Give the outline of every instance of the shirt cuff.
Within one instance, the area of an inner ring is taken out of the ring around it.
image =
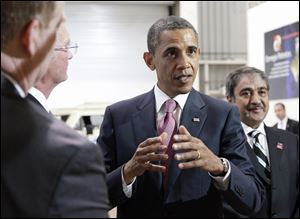
[[[227,159],[223,158],[226,161],[229,168],[228,167],[228,172],[224,175],[226,176],[214,176],[209,173],[207,173],[211,176],[210,177],[214,179],[214,184],[217,189],[224,191],[228,189],[229,181],[230,177],[229,177],[231,172],[231,168],[230,163]]]
[[[124,165],[121,169],[121,173],[122,185],[123,191],[124,193],[127,198],[131,198],[132,196],[132,187],[135,181],[136,181],[136,176],[133,181],[133,182],[128,185],[126,183],[124,179],[123,172]]]

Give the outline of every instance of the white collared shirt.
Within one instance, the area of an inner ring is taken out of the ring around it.
[[[288,118],[287,115],[283,120],[279,120],[277,124],[277,128],[280,129],[286,130]]]
[[[9,75],[1,71],[1,73],[5,78],[11,82],[17,91],[20,96],[20,97],[24,98],[26,97],[25,93],[21,87],[14,78],[13,78]]]
[[[45,110],[49,113],[50,111],[47,105],[47,100],[45,96],[41,91],[34,87],[32,87],[29,91],[30,94],[42,105]]]
[[[157,85],[155,85],[154,90],[157,117],[156,122],[158,128],[158,126],[159,122],[162,118],[164,115],[164,105],[165,101],[169,100],[171,98],[163,92]],[[175,119],[177,124],[177,129],[179,126],[182,112],[188,97],[189,93],[185,93],[187,94],[180,94],[173,98],[177,103],[177,105],[173,113]]]
[[[267,158],[270,164],[269,152],[267,140],[266,133],[264,127],[264,123],[262,122],[258,128],[256,130],[260,132],[261,133],[258,137],[259,142],[263,147],[266,154]],[[247,138],[247,140],[252,149],[253,147],[253,139],[247,134],[249,133],[254,130],[254,129],[248,126],[242,122],[241,122],[243,129]]]

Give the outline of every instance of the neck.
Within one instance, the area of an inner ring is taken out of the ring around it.
[[[43,93],[46,98],[47,99],[48,99],[52,91],[57,85],[57,84],[52,81],[51,78],[45,77],[44,77],[36,83],[35,87]]]

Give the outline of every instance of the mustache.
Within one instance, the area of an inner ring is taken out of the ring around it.
[[[258,108],[264,109],[264,106],[260,103],[256,103],[258,104],[252,104],[246,109],[249,111],[254,110]]]

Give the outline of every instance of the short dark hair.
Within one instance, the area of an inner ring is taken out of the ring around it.
[[[247,66],[245,66],[240,68],[239,68],[232,72],[227,75],[226,80],[226,96],[229,97],[234,97],[234,90],[241,78],[243,76],[247,74],[256,74],[260,76],[266,83],[267,84],[267,88],[269,91],[269,83],[267,75],[262,71],[256,68]]]
[[[283,103],[279,102],[274,105],[278,105],[282,106],[283,110],[285,110],[285,105]]]
[[[168,30],[187,29],[191,29],[194,31],[198,44],[198,35],[195,29],[190,22],[181,17],[175,16],[168,16],[163,18],[162,18],[155,22],[150,28],[148,32],[147,39],[148,51],[154,55],[155,55],[155,51],[160,42],[160,35],[163,31]]]
[[[32,19],[37,18],[41,19],[42,23],[43,21],[46,26],[53,15],[53,12],[56,6],[56,1],[1,1],[1,50],[5,48],[8,42],[21,32],[25,25],[27,25]]]

